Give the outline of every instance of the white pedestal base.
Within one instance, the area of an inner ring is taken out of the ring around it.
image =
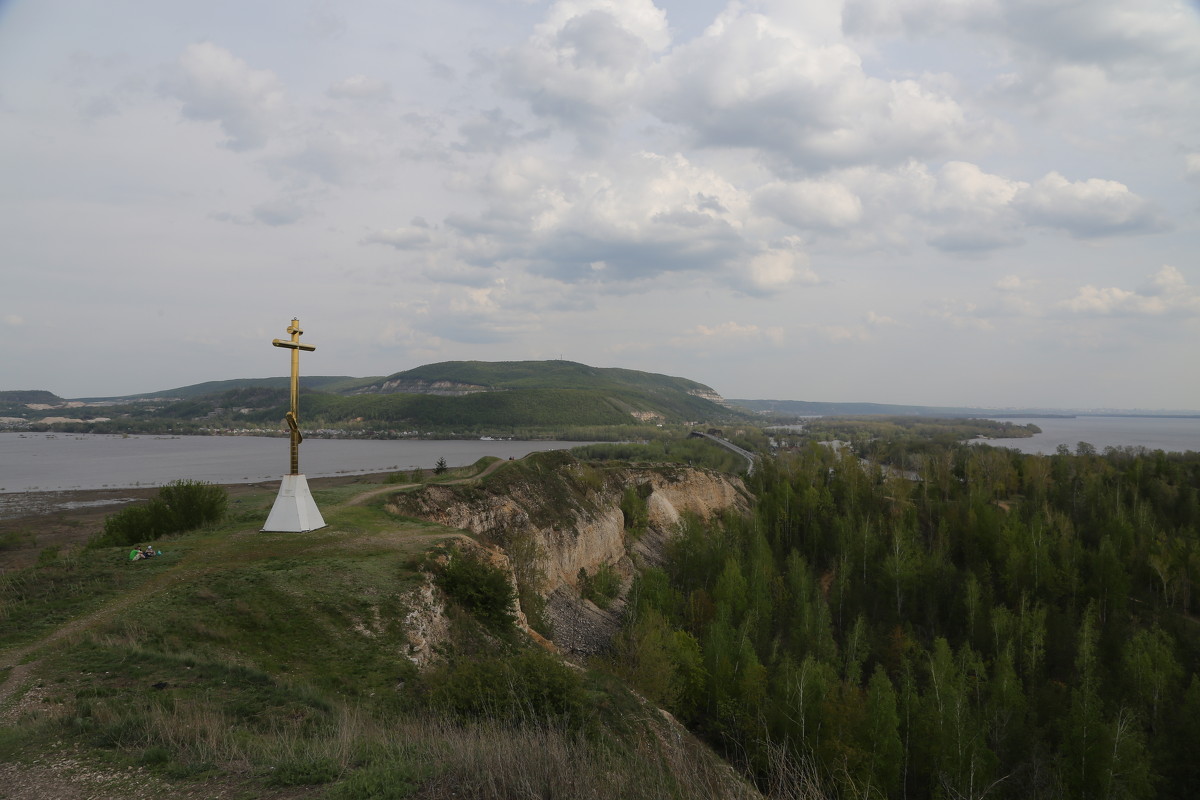
[[[291,474],[283,476],[277,497],[262,531],[269,532],[305,532],[325,527],[325,523],[310,492],[305,475],[299,474]]]

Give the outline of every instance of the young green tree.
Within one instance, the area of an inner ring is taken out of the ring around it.
[[[614,640],[611,661],[615,673],[637,689],[652,703],[666,707],[674,707],[680,689],[676,676],[676,668],[673,652],[675,643],[671,630],[661,613],[653,609],[649,609],[638,615],[637,621],[631,626],[625,628]]]
[[[1150,629],[1140,629],[1126,642],[1123,652],[1123,665],[1131,695],[1139,703],[1139,710],[1148,724],[1150,730],[1155,731],[1161,726],[1166,703],[1176,692],[1176,686],[1183,677],[1183,669],[1175,658],[1173,644],[1168,634],[1156,625]]]
[[[867,746],[871,749],[867,770],[871,784],[882,797],[897,797],[899,793],[904,754],[900,735],[896,693],[893,684],[881,666],[877,666],[870,679],[867,691]]]

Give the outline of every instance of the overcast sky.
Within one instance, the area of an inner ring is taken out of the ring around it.
[[[317,351],[301,356],[303,374],[379,376],[440,360],[563,359],[691,377],[730,397],[992,406],[1200,408],[1200,11],[1195,0],[788,0],[723,4],[706,0],[566,0],[318,1],[0,0],[0,389],[47,389],[66,397],[146,392],[215,379],[287,374],[287,353],[269,345],[296,315]]]

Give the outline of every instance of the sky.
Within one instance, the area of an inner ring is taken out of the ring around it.
[[[441,0],[274,0],[171,3],[149,0],[0,0],[0,389],[46,389],[65,397],[137,394],[212,380],[287,374],[288,352],[269,346],[296,316],[316,351],[301,355],[303,375],[385,375],[435,361],[556,359],[690,377],[728,397],[1009,407],[1200,409],[1200,5],[1194,0],[796,0],[724,3],[713,0]]]

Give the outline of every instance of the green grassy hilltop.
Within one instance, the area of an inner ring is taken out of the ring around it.
[[[35,568],[5,573],[0,580],[0,782],[3,797],[57,797],[84,781],[96,798],[179,796],[373,798],[430,797],[725,797],[752,794],[709,753],[609,676],[568,666],[507,624],[498,626],[451,588],[448,601],[426,578],[439,555],[471,540],[461,531],[397,516],[386,511],[386,498],[413,485],[357,483],[313,492],[329,526],[303,535],[259,532],[273,498],[269,490],[244,497],[219,525],[156,540],[161,557],[131,563],[126,546],[47,554]],[[435,665],[420,671],[411,658],[437,620],[446,627]],[[487,461],[439,477],[459,482],[484,471]]]

